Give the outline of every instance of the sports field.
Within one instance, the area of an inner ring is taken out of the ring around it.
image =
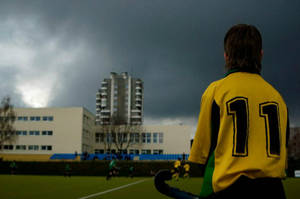
[[[96,199],[118,199],[122,198],[127,199],[149,199],[160,198],[162,199],[167,198],[156,191],[153,182],[153,178],[135,178],[117,177],[110,180],[106,181],[104,177],[73,177],[69,178],[61,176],[34,176],[16,175],[12,176],[8,175],[0,175],[0,199],[41,199],[39,198],[47,199],[59,198],[70,199],[89,199],[87,198]],[[202,178],[191,178],[189,179],[179,179],[179,181],[170,181],[171,185],[195,194],[199,193],[202,181]],[[289,199],[300,199],[300,179],[290,178],[284,181],[287,197]]]

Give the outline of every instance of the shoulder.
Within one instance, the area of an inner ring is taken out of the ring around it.
[[[221,85],[222,85],[222,83],[224,80],[224,78],[214,81],[211,83],[209,85],[204,92],[202,97],[210,96],[214,95],[215,92],[217,88]]]
[[[264,79],[262,78],[267,86],[268,86],[268,89],[272,92],[273,96],[280,100],[280,102],[286,105],[285,101],[283,97],[279,91],[270,83]]]

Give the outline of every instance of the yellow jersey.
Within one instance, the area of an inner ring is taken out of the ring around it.
[[[181,162],[182,161],[179,160],[175,161],[174,166],[174,168],[179,168],[181,166]]]
[[[242,174],[252,179],[265,177],[284,178],[287,158],[287,135],[289,131],[287,107],[281,95],[268,83],[258,74],[252,73],[235,71],[229,74],[223,79],[211,83],[204,93],[201,100],[201,108],[196,132],[188,161],[206,165],[204,176],[204,181],[200,196],[206,196],[220,191],[232,185]]]
[[[185,164],[184,167],[185,171],[188,172],[189,172],[190,166],[189,164]]]

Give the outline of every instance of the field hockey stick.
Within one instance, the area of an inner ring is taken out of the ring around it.
[[[172,175],[170,171],[168,170],[160,170],[155,176],[154,183],[156,188],[159,192],[172,198],[179,199],[200,199],[200,197],[191,193],[183,191],[177,188],[171,187],[166,183],[164,182],[172,179]]]

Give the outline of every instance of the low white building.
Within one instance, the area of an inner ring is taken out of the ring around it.
[[[85,152],[92,153],[104,153],[108,151],[104,145],[103,138],[101,138],[100,126],[95,124],[95,115],[82,107],[67,107],[65,108],[14,108],[17,116],[14,126],[18,136],[14,143],[5,143],[0,152],[0,158],[9,159],[21,159],[26,156],[33,155],[39,155],[45,159],[49,159],[50,156],[55,153],[76,153],[80,154]],[[126,148],[126,153],[137,154],[180,154],[184,153],[188,154],[190,149],[190,136],[192,132],[192,127],[184,125],[151,125],[147,126],[143,126],[143,131],[134,139],[135,143]],[[113,142],[110,148],[110,152],[118,151]],[[6,158],[10,156],[12,158]]]
[[[67,108],[15,108],[16,116],[16,120],[14,124],[15,129],[18,136],[15,142],[11,144],[5,144],[2,149],[5,154],[43,154],[66,153],[71,153],[93,152],[93,131],[95,118],[93,114],[81,107],[69,107]]]
[[[192,132],[192,127],[184,125],[144,125],[143,128],[143,132],[138,132],[139,136],[134,136],[133,141],[125,151],[130,154],[181,154],[183,153],[188,154],[190,149],[190,136]],[[105,143],[103,133],[100,131],[103,129],[95,127],[95,142],[94,146],[95,150],[95,153],[104,153],[108,151],[111,152],[117,152],[118,150],[116,146],[112,141],[110,147],[106,146],[109,144]]]

